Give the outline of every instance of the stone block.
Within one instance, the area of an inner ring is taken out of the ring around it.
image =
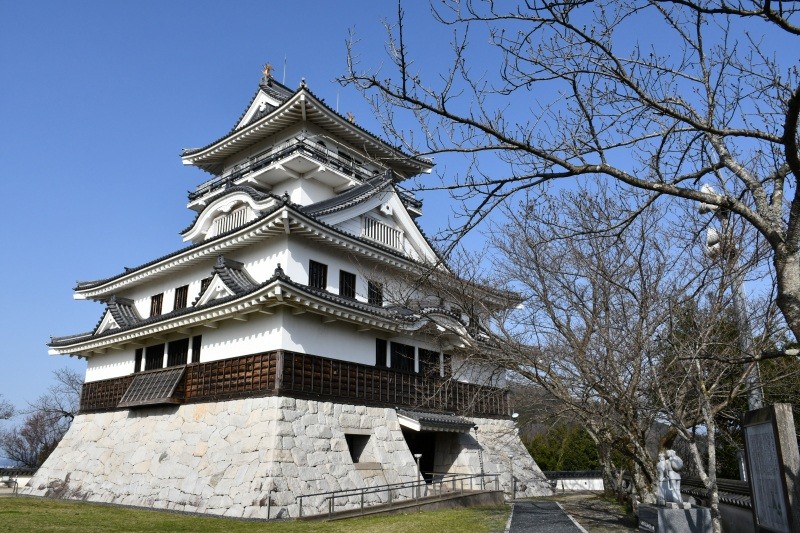
[[[345,431],[348,429],[357,429],[361,427],[361,417],[355,414],[345,413],[338,417],[339,424]]]
[[[644,504],[640,504],[639,509],[639,531],[659,533],[708,533],[712,532],[710,508],[694,507],[690,509],[674,509]]]

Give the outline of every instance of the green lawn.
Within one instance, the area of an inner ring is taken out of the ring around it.
[[[502,532],[508,518],[509,508],[503,507],[459,509],[359,518],[330,522],[251,522],[218,518],[196,517],[174,513],[124,508],[113,506],[70,501],[33,498],[3,497],[0,501],[0,531],[31,532],[221,532],[229,533],[248,532],[360,533],[364,532],[389,533],[408,531],[415,533],[436,533],[463,532],[467,533]]]

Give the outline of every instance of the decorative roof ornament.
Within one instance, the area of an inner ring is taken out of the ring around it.
[[[262,72],[265,79],[270,79],[272,78],[271,73],[272,73],[273,67],[270,63],[266,63],[263,68]]]
[[[302,77],[301,79],[300,88],[301,88],[305,89],[307,86],[305,77]]]
[[[347,112],[346,117],[349,122],[355,124],[355,115],[351,112]]]

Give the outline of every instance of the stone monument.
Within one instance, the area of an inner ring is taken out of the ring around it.
[[[711,521],[710,509],[696,506],[683,501],[680,490],[681,476],[680,471],[683,467],[683,461],[672,449],[659,453],[659,459],[656,464],[657,478],[656,494],[657,506],[643,504],[639,506],[639,530],[644,531],[661,533],[672,532],[703,533],[710,532],[712,528]]]
[[[756,532],[795,533],[800,532],[800,483],[797,475],[800,470],[800,453],[797,442],[792,404],[775,404],[764,408],[748,411],[743,417],[743,430],[753,513]]]

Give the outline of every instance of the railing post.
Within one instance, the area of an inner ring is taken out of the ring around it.
[[[361,513],[363,516],[364,510],[364,492],[362,488],[360,495],[360,503]]]
[[[299,508],[298,509],[298,517],[301,518],[302,518],[303,514],[302,513],[302,506],[303,498],[301,495],[298,499]]]

